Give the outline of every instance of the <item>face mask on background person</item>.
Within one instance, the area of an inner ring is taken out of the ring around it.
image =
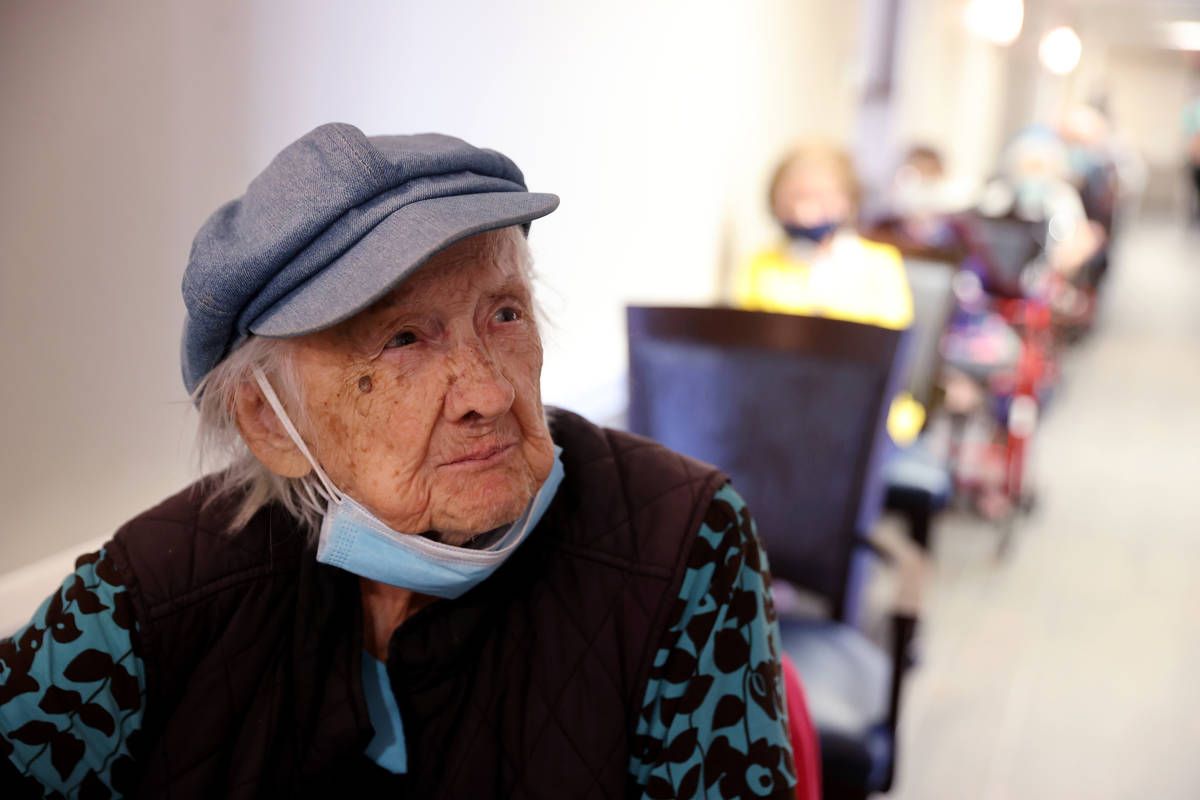
[[[789,223],[781,223],[784,229],[790,239],[794,242],[808,242],[816,244],[823,242],[839,229],[841,223],[834,221],[827,221],[816,225],[805,226]]]

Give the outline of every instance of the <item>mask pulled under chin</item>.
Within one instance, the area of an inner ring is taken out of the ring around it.
[[[519,518],[488,547],[479,549],[447,545],[419,535],[402,533],[390,528],[349,496],[343,496],[340,502],[330,502],[323,521],[316,557],[318,561],[382,583],[441,598],[454,599],[465,593],[495,572],[532,532],[550,504],[564,475],[560,448],[555,446],[556,456],[549,476]]]
[[[311,465],[321,488],[314,491],[325,499],[325,511],[318,544],[317,561],[390,585],[446,599],[457,598],[487,578],[512,554],[534,529],[550,504],[564,475],[560,448],[556,446],[551,472],[521,516],[489,545],[478,548],[452,546],[415,534],[406,534],[390,528],[359,503],[335,487],[307,448],[262,369],[256,366],[253,370],[257,384],[288,435]],[[315,504],[318,498],[309,496]]]

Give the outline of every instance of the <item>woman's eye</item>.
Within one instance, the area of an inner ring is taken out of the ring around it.
[[[521,313],[517,309],[510,307],[505,307],[498,310],[495,314],[493,318],[496,322],[502,323],[518,321],[521,317]]]
[[[403,331],[394,335],[388,342],[386,348],[397,348],[404,347],[416,343],[417,339],[416,335],[410,331]]]

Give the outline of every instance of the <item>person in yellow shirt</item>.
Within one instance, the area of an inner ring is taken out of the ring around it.
[[[897,329],[907,328],[912,320],[912,299],[898,250],[888,245],[872,242],[858,236],[851,227],[858,201],[858,182],[848,156],[841,149],[822,143],[805,143],[789,153],[776,170],[771,183],[769,199],[773,214],[787,236],[785,241],[754,256],[735,282],[736,305],[751,310],[817,315]]]
[[[849,157],[842,149],[825,143],[808,142],[791,151],[774,172],[768,197],[773,215],[786,234],[786,240],[754,256],[736,278],[734,294],[735,304],[749,310],[822,316],[895,329],[908,328],[913,318],[913,302],[899,252],[893,247],[861,238],[851,226],[858,206],[859,184]],[[910,442],[924,423],[924,410],[913,400],[902,396],[892,405],[888,430],[899,444]]]

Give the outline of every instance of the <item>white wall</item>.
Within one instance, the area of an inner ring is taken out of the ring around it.
[[[1194,96],[1195,88],[1191,72],[1183,54],[1173,51],[1132,48],[1115,48],[1108,57],[1108,74],[1114,120],[1123,132],[1136,143],[1151,166],[1179,170],[1186,159],[1187,145],[1182,125],[1183,110]]]
[[[524,168],[531,188],[561,194],[562,209],[535,225],[532,238],[553,319],[544,380],[545,398],[602,413],[625,361],[622,307],[629,300],[704,302],[717,296],[720,261],[737,258],[764,236],[763,177],[785,142],[801,132],[846,137],[853,123],[855,4],[808,0],[544,2],[390,2],[93,0],[87,3],[17,0],[0,5],[0,105],[4,110],[0,195],[0,508],[0,573],[99,536],[190,480],[193,417],[178,376],[179,280],[192,234],[211,210],[237,193],[280,147],[320,122],[343,119],[373,133],[443,130],[508,153]]]
[[[5,510],[0,535],[0,572],[110,530],[136,508],[182,484],[190,474],[187,460],[190,417],[176,368],[181,307],[178,291],[179,271],[188,246],[185,230],[200,221],[198,202],[216,202],[214,187],[233,178],[235,167],[216,161],[203,170],[189,162],[188,136],[181,136],[184,85],[177,77],[171,16],[151,3],[17,3],[0,5],[0,103],[4,116],[0,165],[0,403],[0,506]]]
[[[899,42],[896,95],[896,133],[902,151],[908,144],[922,143],[935,146],[943,153],[951,173],[969,184],[979,184],[993,171],[1003,140],[1007,84],[1005,72],[1008,65],[1009,51],[970,34],[963,23],[964,0],[906,0]]]

